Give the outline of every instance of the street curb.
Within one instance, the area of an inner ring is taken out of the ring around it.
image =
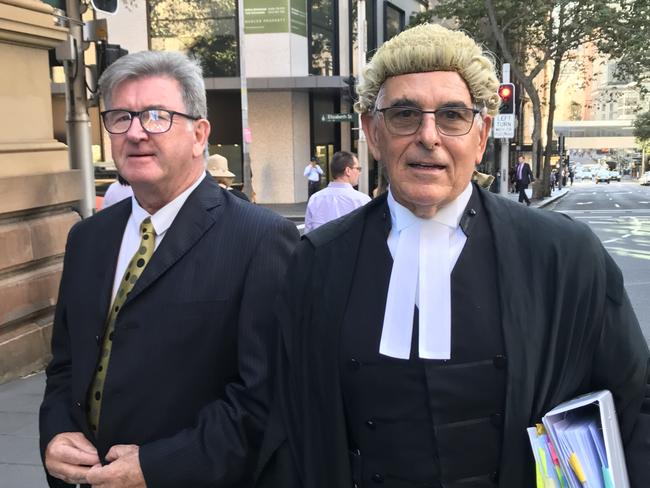
[[[559,199],[562,198],[569,193],[570,193],[570,189],[566,189],[566,190],[553,196],[547,198],[541,201],[536,207],[537,208],[542,208]]]

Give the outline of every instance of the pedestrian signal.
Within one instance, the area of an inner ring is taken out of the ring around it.
[[[515,88],[514,84],[510,83],[502,83],[498,90],[498,94],[501,99],[501,104],[499,110],[501,114],[515,114]]]
[[[112,14],[115,14],[118,8],[118,0],[91,0],[91,3],[94,10]]]

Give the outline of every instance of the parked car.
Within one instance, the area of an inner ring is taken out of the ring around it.
[[[648,186],[650,185],[650,171],[646,171],[639,179],[640,180],[638,180],[641,185]]]
[[[610,183],[610,172],[607,170],[599,170],[596,174],[596,175],[595,179],[596,183],[603,182]]]
[[[583,181],[587,180],[591,181],[592,179],[592,173],[590,170],[586,169],[582,169],[582,170],[577,171],[575,175],[575,179],[578,181]]]
[[[609,172],[610,176],[610,181],[616,181],[620,182],[621,180],[621,176],[619,171],[615,170]]]

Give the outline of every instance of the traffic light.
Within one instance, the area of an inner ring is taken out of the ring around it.
[[[97,50],[97,77],[99,78],[104,71],[109,66],[119,58],[128,54],[128,50],[121,48],[121,46],[117,44],[110,44],[103,41],[99,41],[96,46]]]
[[[357,80],[356,80],[355,76],[351,75],[343,78],[343,82],[347,85],[347,88],[343,88],[342,100],[348,103],[354,103],[357,99],[356,84]]]
[[[94,10],[112,14],[115,14],[118,8],[118,0],[91,0],[91,3]]]
[[[515,114],[515,88],[514,84],[510,83],[503,83],[499,85],[498,94],[501,99],[501,104],[499,109],[499,113],[504,114]]]

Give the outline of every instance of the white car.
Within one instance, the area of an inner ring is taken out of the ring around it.
[[[650,171],[646,171],[638,180],[640,184],[646,186],[650,185]]]
[[[609,172],[610,177],[610,181],[616,181],[620,182],[621,180],[621,176],[619,171],[614,170]]]
[[[610,183],[610,172],[607,170],[600,170],[596,173],[596,177],[595,179],[596,183],[603,182]]]

